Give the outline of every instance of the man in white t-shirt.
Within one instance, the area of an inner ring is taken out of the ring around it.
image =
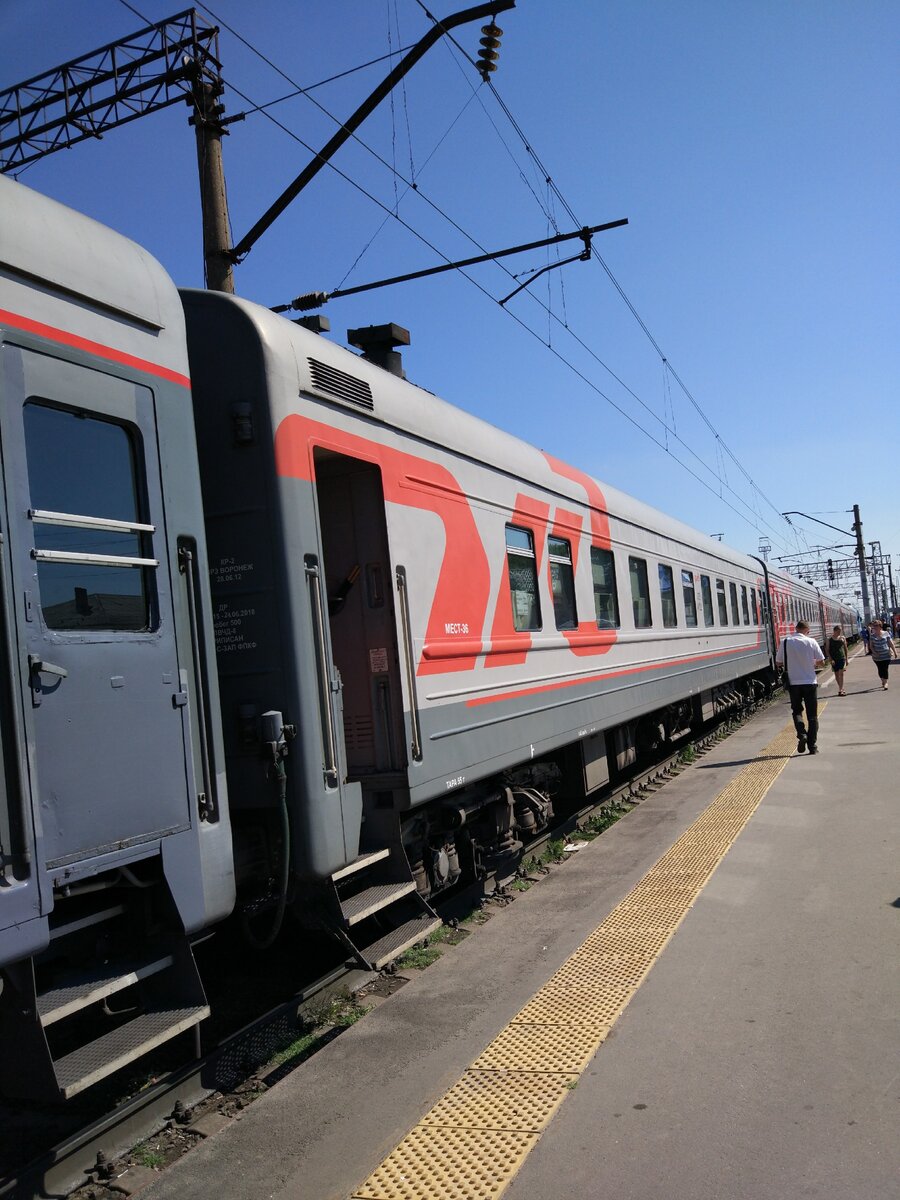
[[[797,621],[795,634],[789,635],[781,641],[776,654],[776,664],[785,669],[790,695],[792,714],[798,738],[797,751],[802,754],[808,747],[810,755],[818,753],[817,746],[818,721],[817,716],[817,690],[816,667],[824,661],[822,649],[815,640],[808,636],[809,625],[804,621]],[[803,710],[805,706],[807,725],[803,723]]]

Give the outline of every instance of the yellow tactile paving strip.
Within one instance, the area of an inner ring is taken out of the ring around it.
[[[797,739],[792,725],[787,726],[736,776],[610,914],[475,1060],[470,1068],[355,1192],[352,1200],[495,1200],[508,1185],[676,930],[703,887],[793,753]]]

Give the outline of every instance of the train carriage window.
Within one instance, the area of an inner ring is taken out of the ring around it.
[[[732,619],[731,623],[738,626],[740,623],[738,608],[737,585],[733,582],[729,582],[730,607]]]
[[[27,464],[41,610],[48,629],[141,631],[151,628],[152,567],[150,536],[153,530],[142,511],[142,487],[138,463],[139,439],[133,430],[113,421],[29,401],[23,411]]]
[[[577,621],[571,548],[569,541],[551,535],[548,540],[548,551],[551,587],[557,629],[573,629],[577,627]]]
[[[748,604],[747,586],[741,584],[741,610],[744,625],[750,625],[750,614]]]
[[[682,569],[681,575],[686,626],[695,627],[698,625],[694,580],[693,573]]]
[[[714,614],[711,585],[709,576],[701,575],[701,592],[705,626],[709,627],[714,625]]]
[[[648,579],[647,565],[645,560],[629,556],[629,571],[633,608],[634,624],[636,628],[647,628],[652,626],[652,620]]]
[[[671,567],[665,564],[658,564],[658,572],[662,609],[663,623],[664,627],[673,627],[677,625],[677,614],[675,598],[673,572]]]
[[[728,626],[728,616],[726,600],[725,585],[723,579],[716,579],[716,591],[719,619],[719,623],[724,626]]]
[[[533,536],[530,530],[508,525],[506,531],[507,559],[514,627],[515,631],[534,631],[541,629],[541,619]]]
[[[617,597],[614,556],[611,552],[592,545],[590,550],[596,620],[598,628],[605,629],[618,628],[620,623]]]
[[[750,591],[750,595],[752,614],[752,622],[755,626],[760,623],[756,589],[751,587]]]

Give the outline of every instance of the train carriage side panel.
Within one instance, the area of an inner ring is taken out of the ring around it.
[[[261,456],[270,458],[278,485],[257,475],[259,541],[272,543],[271,560],[283,592],[288,652],[285,673],[296,679],[299,720],[311,733],[304,803],[323,821],[322,785],[322,712],[336,729],[339,715],[316,688],[315,605],[327,609],[324,677],[329,689],[341,687],[344,733],[334,750],[347,774],[376,793],[380,783],[415,807],[583,738],[628,717],[683,702],[706,687],[768,669],[770,651],[759,611],[752,621],[748,596],[758,583],[758,566],[679,524],[620,494],[605,495],[601,486],[538,451],[311,333],[246,302],[198,293],[185,294],[196,394],[211,393],[203,408],[230,424],[232,406],[252,400]],[[634,629],[628,595],[629,556],[641,556],[654,574],[663,558],[692,578],[705,568],[734,588],[727,628],[664,627],[656,597],[653,628]],[[510,628],[510,528],[527,532],[543,620],[532,632]],[[590,550],[610,548],[615,548],[623,622],[619,631],[597,628]],[[210,469],[239,489],[238,473],[218,460],[228,453],[220,430],[215,452],[201,426]],[[571,565],[578,614],[569,621],[554,590]],[[306,571],[313,564],[325,589],[317,601]],[[199,381],[208,361],[217,383],[208,389]],[[222,317],[227,308],[242,312],[245,325]],[[253,378],[244,371],[245,357],[260,364]]]
[[[19,863],[0,900],[1,957],[11,961],[19,954],[14,895],[40,884],[43,927],[54,906],[52,885],[77,886],[80,880],[158,854],[185,928],[197,929],[228,912],[233,902],[230,836],[221,770],[214,673],[196,665],[212,660],[212,645],[204,640],[210,613],[199,576],[193,632],[179,556],[179,536],[203,559],[204,543],[181,309],[173,286],[152,258],[127,240],[7,179],[0,179],[0,331],[2,335],[2,441],[5,503],[3,576],[11,709],[18,723],[14,750],[4,744],[8,789],[22,796]],[[199,699],[206,688],[207,727],[198,724]]]

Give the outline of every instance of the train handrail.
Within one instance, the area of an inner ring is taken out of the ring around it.
[[[195,704],[197,713],[198,737],[200,751],[203,792],[198,799],[198,809],[201,820],[209,820],[216,812],[216,803],[213,795],[206,707],[203,684],[204,677],[200,643],[200,630],[197,612],[196,590],[194,573],[195,561],[193,552],[188,546],[181,544],[178,549],[179,564],[185,579],[191,645],[195,683]]]
[[[396,566],[396,580],[400,603],[401,628],[410,705],[411,749],[412,756],[415,761],[421,761],[423,757],[419,716],[415,679],[414,655],[411,632],[406,572],[404,567]]]
[[[318,560],[312,554],[304,557],[304,567],[309,587],[313,625],[317,680],[319,686],[323,749],[323,770],[327,787],[338,787],[338,758],[334,723],[331,705],[331,690],[329,682],[327,649],[325,638],[325,614]]]

